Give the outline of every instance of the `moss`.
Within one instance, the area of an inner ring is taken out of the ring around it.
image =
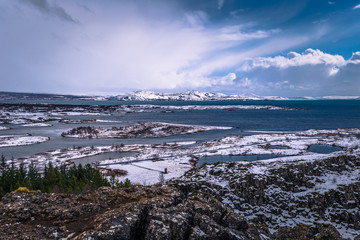
[[[38,190],[30,190],[26,187],[19,187],[19,188],[13,191],[13,193],[39,193],[42,191]]]
[[[261,223],[253,223],[254,226],[258,228],[265,229],[263,228],[268,228],[268,227],[265,223],[259,224]]]
[[[319,234],[315,236],[315,240],[318,240],[322,238],[323,237]]]
[[[198,195],[194,195],[192,196],[194,200],[200,200],[199,196]]]

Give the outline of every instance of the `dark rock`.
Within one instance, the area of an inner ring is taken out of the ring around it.
[[[211,196],[230,206],[250,222],[254,222],[260,225],[265,225],[273,232],[279,231],[278,237],[284,236],[284,239],[303,239],[312,239],[318,236],[326,236],[330,239],[342,239],[336,229],[340,230],[350,236],[360,230],[360,182],[357,175],[360,168],[360,161],[357,157],[344,155],[316,161],[302,161],[283,164],[276,163],[272,164],[253,163],[249,164],[237,163],[222,163],[188,171],[184,176],[177,180],[168,183],[177,188],[185,194],[200,193]],[[247,170],[253,165],[267,168],[266,174],[255,174]],[[297,223],[309,224],[309,228],[298,224],[294,231],[289,228],[278,228],[288,222],[290,227]],[[322,227],[317,222],[330,222],[332,227]],[[342,178],[347,175],[351,180],[337,182],[337,178]],[[295,235],[301,233],[300,237]],[[289,237],[285,237],[288,233]]]
[[[215,199],[204,196],[186,196],[177,190],[169,187],[149,187],[137,186],[129,189],[120,189],[116,190],[104,187],[94,191],[85,192],[78,195],[64,194],[37,194],[15,193],[7,194],[2,200],[4,204],[0,206],[0,225],[0,235],[8,239],[59,239],[63,238],[72,239],[259,239],[262,232],[227,207]]]
[[[277,240],[286,240],[290,239],[303,240],[313,239],[320,240],[341,240],[343,239],[340,235],[339,233],[333,226],[325,224],[319,224],[315,226],[317,227],[313,227],[306,225],[301,224],[293,228],[287,227],[282,227],[273,235],[272,239]]]

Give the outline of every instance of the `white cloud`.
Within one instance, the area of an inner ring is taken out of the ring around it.
[[[221,28],[218,34],[214,36],[218,41],[242,41],[255,39],[259,39],[269,37],[270,33],[272,32],[260,30],[248,33],[242,31],[243,26],[241,25],[231,25],[233,26],[229,26]]]
[[[343,57],[339,55],[335,55],[327,54],[319,50],[314,50],[309,48],[302,54],[294,52],[289,52],[286,57],[282,56],[270,57],[262,57],[256,58],[244,65],[242,69],[244,71],[248,71],[255,68],[266,68],[273,67],[281,69],[285,69],[291,67],[296,67],[306,65],[324,65],[332,67],[333,66],[343,66],[346,62]]]
[[[349,61],[352,63],[360,63],[360,51],[353,53],[352,56]]]
[[[235,79],[236,79],[236,74],[234,73],[229,73],[228,75],[221,77],[217,77],[213,78],[211,82],[213,86],[214,85],[219,85],[226,86],[231,85],[233,84]]]
[[[96,14],[72,6],[72,12],[75,12],[82,24],[63,28],[55,28],[51,31],[67,40],[45,53],[52,57],[45,69],[34,66],[32,62],[28,60],[32,73],[31,78],[41,78],[45,76],[51,79],[48,84],[54,84],[58,83],[67,87],[66,91],[97,91],[101,92],[112,91],[125,91],[143,89],[164,89],[212,87],[216,85],[223,86],[234,84],[236,75],[222,70],[241,63],[244,59],[240,51],[225,51],[239,46],[254,39],[263,39],[271,37],[277,31],[248,30],[241,25],[227,26],[221,26],[209,29],[203,26],[208,21],[206,13],[199,11],[182,13],[181,22],[178,17],[173,21],[162,21],[145,15],[141,12],[131,11],[124,5],[122,11],[113,12],[96,5],[88,5]],[[217,72],[225,72],[226,77],[218,77]],[[229,56],[236,56],[236,60],[227,61]],[[224,54],[219,52],[225,50]]]
[[[39,16],[38,10],[22,5],[17,6],[21,11],[17,12],[16,8],[9,6],[0,22],[0,35],[5,37],[0,39],[0,51],[4,57],[0,61],[0,65],[4,66],[5,71],[0,71],[0,79],[15,79],[6,84],[19,91],[74,92],[78,93],[95,92],[119,92],[148,89],[161,89],[228,88],[229,92],[237,92],[236,87],[249,89],[266,88],[261,75],[255,75],[255,69],[263,69],[263,66],[288,68],[301,64],[306,65],[310,62],[321,65],[324,61],[330,66],[327,71],[327,75],[339,75],[331,67],[342,60],[341,58],[313,50],[305,54],[290,53],[288,57],[279,57],[275,59],[255,58],[259,56],[270,55],[299,46],[323,35],[327,30],[311,31],[297,35],[290,35],[277,30],[263,30],[252,22],[239,25],[211,24],[212,19],[204,11],[190,11],[166,4],[149,3],[146,7],[137,5],[136,1],[112,1],[106,4],[102,4],[95,0],[88,0],[84,6],[69,0],[63,0],[60,6],[82,24],[68,24]],[[235,70],[250,58],[254,58],[254,62],[248,62],[247,76]],[[272,80],[275,87],[288,86],[297,87],[289,79],[288,82]],[[47,11],[52,10],[56,1],[50,6],[51,0],[41,0]],[[23,90],[16,87],[23,86]],[[17,54],[13,53],[16,48]]]
[[[329,74],[329,76],[333,76],[337,74],[339,71],[339,67],[335,66],[334,66],[330,69]]]
[[[359,4],[355,6],[354,5],[353,9],[359,9],[360,8],[360,4]]]
[[[261,90],[263,94],[277,93],[278,94],[286,92],[290,96],[311,95],[322,95],[326,94],[345,95],[358,95],[358,90],[360,87],[360,80],[358,76],[360,75],[360,52],[356,52],[349,60],[345,60],[341,55],[333,55],[325,53],[319,50],[307,49],[304,53],[289,52],[286,56],[264,57],[258,57],[250,60],[240,68],[243,72],[243,75],[250,79]]]

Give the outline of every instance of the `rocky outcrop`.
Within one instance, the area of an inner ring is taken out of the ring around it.
[[[260,230],[220,202],[215,199],[203,196],[193,196],[185,197],[180,191],[167,187],[147,187],[137,186],[132,188],[115,190],[106,187],[76,195],[69,194],[11,193],[3,197],[0,207],[0,235],[6,239],[60,239],[64,238],[71,239],[260,239],[264,239],[268,232]]]
[[[9,193],[3,197],[0,207],[0,236],[6,239],[165,239],[252,239],[256,240],[275,239],[279,240],[286,239],[360,239],[360,219],[359,214],[360,204],[360,160],[350,156],[342,156],[324,160],[295,162],[283,164],[269,164],[263,169],[261,163],[223,163],[195,168],[185,174],[182,178],[168,182],[166,186],[134,186],[130,188],[114,189],[104,187],[94,191],[89,191],[78,194]]]
[[[99,128],[93,127],[78,127],[70,130],[61,134],[63,137],[86,138],[119,138],[123,139],[132,138],[142,138],[163,137],[181,134],[188,134],[206,131],[212,130],[225,129],[229,129],[225,127],[202,126],[186,125],[164,123],[154,122],[139,122],[139,124],[120,127],[113,127],[110,129]]]
[[[220,201],[230,206],[249,221],[267,226],[272,233],[277,232],[274,239],[289,239],[283,236],[291,236],[290,231],[295,232],[293,239],[311,239],[317,236],[327,236],[330,228],[320,227],[319,223],[331,224],[331,237],[322,239],[335,239],[348,238],[353,239],[360,234],[360,181],[359,177],[360,169],[360,159],[350,156],[340,156],[323,160],[267,164],[259,162],[255,163],[222,163],[205,166],[199,169],[195,168],[184,175],[181,179],[173,181],[171,184],[187,194],[200,193],[214,196]],[[299,233],[299,225],[306,226],[304,236],[311,234],[312,238],[302,238],[294,236]]]
[[[317,224],[314,226],[302,225],[304,224],[300,224],[293,228],[287,227],[282,227],[273,235],[272,239],[277,240],[286,240],[290,239],[303,240],[313,239],[320,240],[339,240],[343,239],[340,235],[338,231],[331,225],[327,224]]]

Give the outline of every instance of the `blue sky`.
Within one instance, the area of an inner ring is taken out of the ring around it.
[[[164,92],[176,92],[186,90],[221,92],[229,94],[247,94],[289,96],[360,95],[360,4],[360,0],[325,1],[321,0],[304,1],[264,0],[244,1],[238,0],[82,0],[0,0],[0,82],[2,91],[40,92],[84,94],[114,94],[140,90],[152,90]]]

